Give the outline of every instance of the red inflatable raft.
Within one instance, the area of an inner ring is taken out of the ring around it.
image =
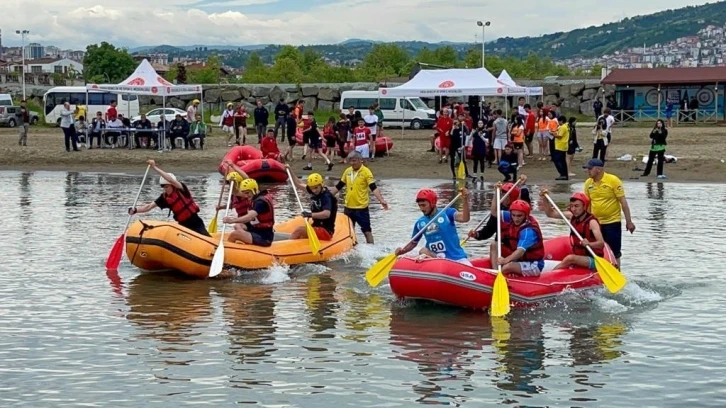
[[[226,170],[225,165],[226,160],[230,160],[238,166],[251,178],[261,182],[286,182],[288,177],[284,164],[276,160],[263,158],[261,151],[251,146],[246,145],[244,146],[235,146],[226,154],[218,168],[219,172],[224,175]]]
[[[389,151],[393,149],[393,142],[391,138],[383,136],[376,139],[375,150],[376,148],[375,155],[380,156],[385,154]],[[299,128],[296,136],[297,146],[303,146],[303,140],[302,133]],[[353,144],[349,142],[345,146],[345,150],[347,154],[354,149]],[[323,152],[327,151],[324,140],[323,136],[321,134],[320,139],[323,144]]]
[[[424,299],[462,307],[478,309],[488,309],[491,302],[492,288],[498,271],[489,269],[491,264],[488,258],[476,259],[472,260],[473,268],[450,260],[429,258],[420,260],[409,258],[401,258],[394,265],[389,276],[390,285],[394,294],[400,298]],[[602,282],[597,272],[584,269],[564,269],[547,271],[547,265],[545,271],[538,277],[506,277],[510,293],[510,299],[514,307],[524,307],[554,299],[565,290],[582,290],[602,286]],[[545,263],[552,264],[562,259],[571,252],[569,236],[562,236],[545,241]],[[606,246],[605,258],[612,263],[614,259],[612,251]]]

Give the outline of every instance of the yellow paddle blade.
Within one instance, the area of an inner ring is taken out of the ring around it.
[[[597,271],[606,288],[612,293],[616,293],[622,289],[626,285],[627,281],[625,277],[609,262],[603,258],[595,255],[595,262]]]
[[[468,240],[466,238],[464,239],[460,242],[460,246],[462,247],[465,246],[465,245]]]
[[[461,180],[465,179],[466,175],[465,165],[464,164],[463,159],[459,164],[459,165],[457,169],[457,178]]]
[[[217,226],[218,222],[217,213],[214,217],[210,222],[208,226],[208,232],[211,234],[213,234],[217,232]]]
[[[504,342],[510,339],[511,337],[510,325],[507,320],[501,317],[492,317],[491,321],[492,331],[492,338],[498,342]]]
[[[369,269],[366,273],[366,280],[371,287],[376,287],[384,280],[385,280],[397,259],[396,253],[393,253],[380,260]]]
[[[318,255],[320,250],[320,243],[312,225],[306,222],[306,226],[309,244],[310,248],[313,255]]]
[[[506,279],[501,271],[499,271],[494,283],[491,306],[490,307],[490,314],[494,317],[500,317],[509,313],[510,309],[510,297]]]

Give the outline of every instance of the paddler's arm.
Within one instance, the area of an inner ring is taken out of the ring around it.
[[[151,166],[153,170],[155,170],[161,177],[172,185],[176,188],[180,190],[184,189],[182,184],[178,181],[169,176],[168,174],[161,169],[157,167],[155,161],[153,160],[149,160],[148,159],[147,164]]]
[[[291,178],[292,176],[292,180],[297,188],[305,190],[306,188],[306,184],[301,181],[295,174],[292,169],[287,163],[285,166],[290,173]]]
[[[581,244],[585,246],[589,246],[593,249],[599,249],[603,248],[605,243],[602,235],[599,223],[596,220],[592,219],[589,223],[590,230],[594,236],[595,240],[594,242],[590,242],[585,239],[581,240]]]
[[[149,203],[135,208],[131,207],[130,207],[128,211],[130,215],[140,213],[145,213],[150,211],[155,208],[157,208],[157,204],[155,202],[151,202]]]
[[[528,248],[530,248],[536,244],[538,240],[538,238],[535,232],[532,228],[525,228],[521,233],[517,245],[517,249],[507,257],[500,259],[499,265],[503,265],[517,261],[523,256]]]
[[[496,196],[496,191],[497,189],[501,189],[502,185],[502,181],[496,183],[495,188],[495,194],[491,202],[490,212],[492,217],[497,217],[498,211],[498,202]]]
[[[401,255],[405,254],[409,252],[415,248],[420,240],[420,235],[418,238],[414,240],[412,239],[407,245],[402,248],[397,248],[394,253],[398,256]],[[418,234],[420,230],[418,226],[418,222],[414,226],[413,232],[412,233],[412,237],[416,237]]]
[[[470,211],[469,196],[469,192],[466,188],[462,188],[460,191],[462,195],[463,207],[461,212],[456,212],[454,218],[456,222],[465,223],[470,221]]]
[[[248,179],[249,177],[242,169],[233,162],[231,160],[227,160],[226,163],[228,167],[227,166],[227,171],[229,174],[229,169],[230,167],[235,171],[240,174],[243,178]]]
[[[561,219],[559,213],[552,206],[549,201],[544,197],[549,193],[547,189],[543,189],[538,193],[543,199],[541,201],[543,205],[543,209],[546,215],[550,218]],[[562,210],[562,212],[566,218],[572,218],[572,213],[567,210]]]
[[[254,210],[250,209],[247,214],[241,217],[225,217],[222,221],[226,224],[234,224],[247,223],[253,220],[257,217],[258,213]]]

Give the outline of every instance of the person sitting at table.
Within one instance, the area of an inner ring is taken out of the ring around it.
[[[191,149],[196,149],[196,146],[193,139],[199,139],[199,144],[202,151],[204,147],[204,139],[206,135],[207,131],[207,126],[202,120],[201,114],[196,114],[194,122],[191,123],[189,133],[186,139],[185,146],[186,149],[193,148]]]
[[[119,147],[129,148],[129,144],[130,133],[129,129],[131,128],[131,121],[122,114],[118,113],[118,119],[122,122],[123,128],[124,129],[120,133],[125,136],[125,141],[124,145]]]
[[[170,132],[167,132],[168,138],[170,139],[171,145],[172,150],[177,148],[175,142],[177,138],[182,138],[186,144],[187,136],[189,133],[189,125],[187,121],[182,118],[181,114],[176,114],[175,119],[171,122],[169,126]]]
[[[98,111],[95,118],[92,119],[89,129],[90,130],[88,148],[91,150],[94,138],[97,138],[98,149],[102,147],[102,135],[106,126],[106,122],[103,118],[103,113],[100,111]]]
[[[156,135],[155,133],[151,131],[152,127],[151,121],[147,118],[145,114],[141,114],[140,119],[133,123],[133,126],[136,130],[134,137],[135,143],[135,147],[145,147],[150,148],[151,146],[149,139],[153,140],[155,146],[157,144]]]
[[[124,126],[121,120],[117,117],[111,116],[106,125],[107,130],[104,137],[106,144],[112,148],[116,147],[118,142],[118,138],[121,134],[121,130]]]
[[[159,141],[163,141],[166,136],[168,130],[169,132],[170,128],[170,123],[169,121],[165,119],[165,115],[161,114],[163,115],[160,115],[160,120],[156,125],[157,133],[156,138],[157,144],[158,142]]]
[[[82,114],[74,124],[76,135],[78,141],[82,141],[83,143],[87,143],[87,135],[88,125],[83,115]]]

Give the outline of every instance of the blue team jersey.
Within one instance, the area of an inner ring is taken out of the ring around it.
[[[423,235],[426,239],[426,247],[440,258],[444,258],[452,260],[458,260],[465,259],[467,256],[461,246],[455,223],[454,217],[457,211],[453,208],[449,208],[440,214],[438,210],[434,215],[438,218],[426,229]],[[415,223],[412,236],[415,236],[432,218],[428,216],[423,216]],[[420,237],[416,241],[420,241]]]

